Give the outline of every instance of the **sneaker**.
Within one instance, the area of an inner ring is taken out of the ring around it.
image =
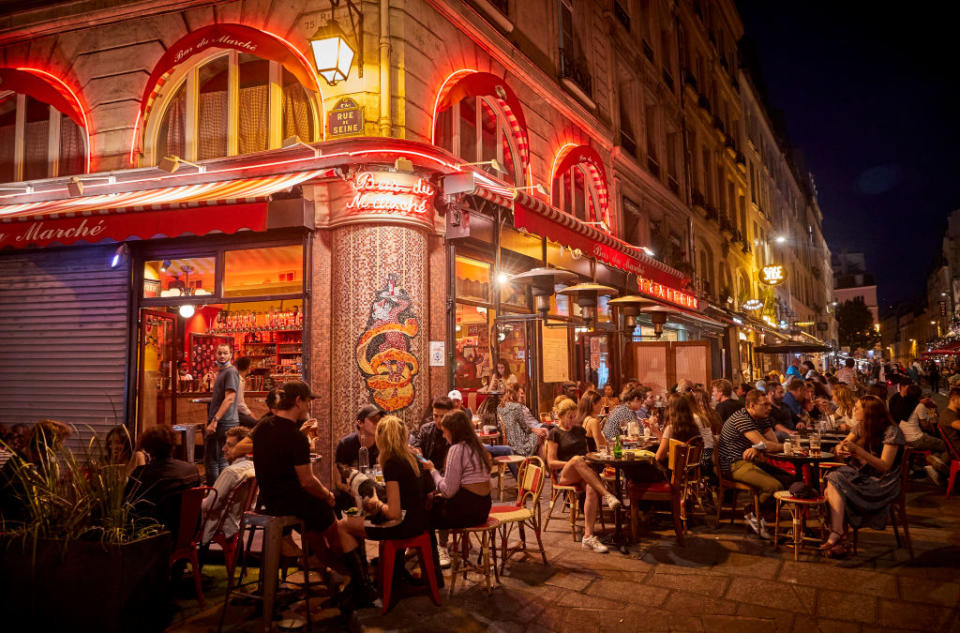
[[[930,465],[923,467],[928,477],[935,485],[940,486],[940,479],[939,474],[935,468]]]
[[[940,471],[948,470],[947,464],[945,464],[938,456],[930,454],[927,458],[928,463],[936,469]]]
[[[582,549],[588,549],[596,553],[606,553],[610,550],[595,536],[591,536],[582,538]]]
[[[605,494],[604,497],[604,501],[609,509],[615,510],[621,505],[621,501],[611,494]]]
[[[758,533],[761,539],[766,540],[772,540],[772,534],[768,529],[768,525],[765,519],[761,518]]]
[[[744,519],[752,530],[756,533],[760,535],[760,525],[757,518],[753,512],[751,512],[745,515],[744,514]]]
[[[446,569],[451,566],[451,562],[447,548],[443,546],[438,546],[438,556],[439,562],[441,569]]]

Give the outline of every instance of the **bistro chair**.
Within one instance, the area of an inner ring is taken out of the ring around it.
[[[560,471],[554,471],[551,475],[551,500],[548,508],[548,512],[543,525],[543,530],[545,532],[553,515],[555,504],[562,497],[564,502],[569,506],[571,531],[573,539],[576,543],[577,537],[577,531],[576,524],[579,513],[579,496],[585,491],[582,484],[568,485],[563,485],[558,483],[560,475]]]
[[[187,489],[180,494],[180,509],[178,527],[173,548],[169,560],[169,567],[180,561],[185,560],[189,562],[191,566],[198,600],[201,607],[205,605],[202,589],[202,581],[199,562],[198,551],[201,544],[203,525],[201,520],[202,510],[202,503],[207,494],[213,494],[215,504],[217,492],[214,488],[204,486]]]
[[[468,571],[473,571],[483,576],[488,594],[492,592],[491,571],[497,584],[500,584],[499,573],[497,566],[496,539],[499,521],[491,514],[485,523],[473,527],[450,530],[451,578],[449,595],[454,594],[457,577],[461,572],[465,581]],[[471,544],[471,537],[481,549],[479,563],[474,563],[470,556]]]
[[[788,536],[793,544],[795,561],[799,560],[799,552],[804,543],[812,543],[818,545],[822,543],[825,530],[823,519],[826,500],[824,496],[820,495],[812,498],[803,498],[795,497],[788,491],[781,490],[774,493],[776,508],[774,532],[774,547],[779,551],[780,541],[780,519],[782,509],[786,508],[791,520],[791,531]],[[818,536],[806,536],[810,510],[814,508],[820,509],[819,517]]]
[[[686,504],[689,494],[689,477],[697,471],[688,467],[688,465],[699,464],[702,448],[702,440],[698,443],[687,444],[678,443],[670,448],[673,453],[673,465],[670,481],[646,482],[628,482],[628,496],[630,500],[631,522],[631,529],[634,540],[638,539],[639,508],[638,503],[645,501],[670,501],[674,527],[679,545],[684,546],[684,533],[687,521]]]
[[[518,473],[518,487],[517,498],[514,504],[505,506],[494,506],[490,512],[490,516],[496,518],[500,524],[501,548],[501,563],[500,572],[503,573],[508,558],[515,553],[527,554],[526,545],[525,528],[529,527],[534,533],[545,566],[547,561],[541,535],[541,514],[540,499],[545,481],[546,470],[542,459],[536,456],[532,456],[525,459]],[[515,525],[518,529],[520,544],[508,548],[508,542]]]
[[[232,508],[239,507],[241,519],[245,512],[253,510],[256,501],[258,488],[255,476],[250,476],[232,489],[228,494],[225,501],[221,506],[219,514],[211,541],[222,548],[228,575],[232,576],[235,568],[241,531],[239,527],[232,537],[227,537],[223,530],[224,523]]]
[[[911,453],[914,452],[910,447],[905,447],[900,464],[901,486],[899,493],[890,506],[891,521],[898,549],[902,545],[898,527],[898,523],[903,527],[904,539],[911,561],[914,557],[909,531],[908,520],[906,508],[906,488],[909,481]],[[853,528],[853,554],[857,553],[859,528]]]
[[[715,447],[713,453],[714,468],[717,479],[716,503],[717,513],[717,524],[720,524],[725,492],[729,490],[731,494],[730,510],[731,514],[730,522],[732,526],[737,515],[736,508],[737,497],[741,491],[751,493],[753,497],[755,516],[760,517],[760,492],[755,488],[746,484],[732,479],[729,471],[723,471],[720,466],[721,439],[718,434],[715,439]]]

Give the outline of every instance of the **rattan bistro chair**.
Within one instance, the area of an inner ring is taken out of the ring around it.
[[[717,517],[717,522],[719,526],[723,507],[724,493],[728,490],[732,493],[730,506],[731,516],[730,521],[732,526],[737,515],[736,508],[737,497],[741,491],[750,493],[753,497],[755,516],[760,517],[760,491],[755,488],[744,483],[733,480],[729,472],[722,471],[720,466],[721,440],[718,434],[715,439],[715,445],[713,453],[714,468],[717,479],[717,497],[716,501]]]
[[[508,558],[515,552],[526,554],[526,541],[525,528],[529,527],[534,533],[545,566],[547,561],[541,535],[541,515],[540,500],[546,477],[546,471],[543,461],[538,457],[532,456],[525,459],[518,473],[518,490],[516,502],[511,505],[493,507],[490,512],[490,516],[496,518],[500,524],[501,548],[501,574],[504,569]],[[508,548],[508,542],[513,530],[516,525],[520,540],[518,545]]]

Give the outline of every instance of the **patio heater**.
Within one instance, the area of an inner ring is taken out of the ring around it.
[[[637,316],[646,308],[657,305],[655,301],[638,295],[627,295],[613,299],[608,302],[609,307],[616,309],[617,313],[623,317],[624,324],[626,332],[631,332],[635,329]]]
[[[535,309],[541,316],[545,317],[550,308],[549,298],[555,293],[555,285],[574,281],[578,278],[576,274],[565,270],[545,267],[540,267],[510,276],[508,280],[513,283],[527,284],[531,286],[531,292],[535,300]]]
[[[586,321],[595,323],[597,312],[598,300],[600,296],[614,296],[618,294],[618,290],[612,287],[592,282],[578,284],[559,290],[557,294],[563,294],[571,296],[573,300],[582,310],[583,316]]]

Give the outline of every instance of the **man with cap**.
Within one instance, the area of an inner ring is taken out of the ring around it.
[[[472,421],[474,415],[471,409],[463,406],[463,397],[460,391],[456,389],[453,389],[446,395],[451,401],[453,405],[453,410],[463,410]]]
[[[360,469],[360,447],[366,448],[368,457],[366,466],[374,466],[377,462],[379,455],[379,451],[375,442],[376,430],[384,411],[374,404],[367,404],[359,410],[356,416],[356,430],[339,440],[335,452],[334,460],[340,473],[347,469]],[[344,510],[356,505],[354,497],[347,493],[347,481],[341,481],[337,488],[337,506],[338,510]]]
[[[300,430],[301,424],[308,419],[310,404],[315,396],[308,385],[300,381],[291,381],[283,385],[279,390],[275,414],[262,420],[252,431],[254,469],[266,513],[277,516],[293,515],[304,521],[307,532],[303,536],[317,554],[332,546],[334,550],[339,550],[341,545],[335,528],[334,495],[316,476],[311,468],[309,440]],[[360,563],[352,558],[346,564],[353,577],[363,576]]]

